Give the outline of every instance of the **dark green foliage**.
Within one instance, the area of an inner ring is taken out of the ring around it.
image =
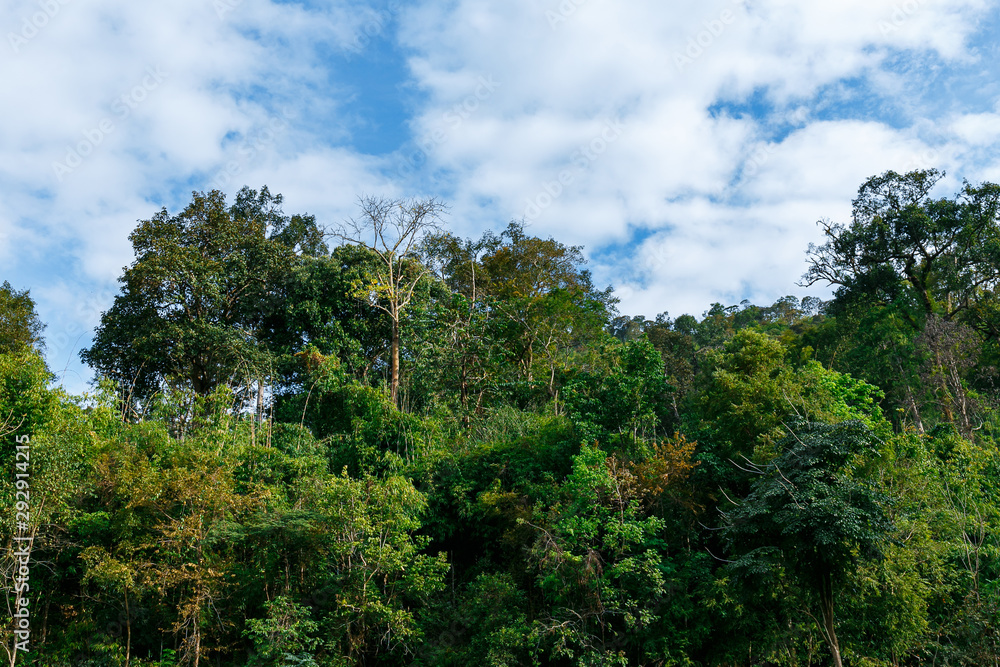
[[[765,466],[756,466],[760,475],[750,494],[735,510],[726,513],[727,524],[726,537],[737,551],[752,547],[733,569],[750,575],[765,574],[774,570],[772,555],[789,559],[788,566],[802,574],[803,580],[810,581],[844,571],[861,561],[880,557],[889,528],[884,505],[888,499],[866,482],[855,478],[855,468],[865,463],[865,458],[877,454],[879,443],[869,428],[859,422],[846,422],[833,426],[812,422],[798,422],[788,425],[789,433],[778,445],[781,454]]]
[[[33,652],[18,665],[396,666],[767,665],[847,664],[868,667],[993,664],[1000,650],[1000,411],[1000,337],[996,333],[996,187],[966,185],[955,199],[930,199],[936,172],[888,173],[862,185],[850,226],[828,225],[828,245],[813,249],[810,277],[839,285],[833,302],[784,296],[770,305],[713,305],[701,316],[617,316],[613,293],[595,289],[581,248],[530,235],[521,223],[471,241],[436,232],[397,255],[379,257],[379,244],[347,243],[330,250],[312,217],[283,215],[279,197],[246,189],[228,206],[220,193],[197,194],[182,214],[142,221],[131,238],[138,254],[86,357],[100,374],[95,396],[75,400],[49,388],[37,322],[28,293],[0,288],[0,319],[8,347],[0,350],[0,456],[13,471],[14,436],[32,435]],[[9,550],[0,555],[0,588],[11,602],[13,567]],[[0,478],[3,506],[16,502],[14,477]],[[390,285],[408,285],[394,317]],[[12,618],[0,616],[0,640],[9,647]],[[0,537],[12,544],[14,513],[7,512]]]
[[[480,575],[467,586],[457,600],[450,600],[441,606],[436,618],[428,622],[424,643],[414,664],[447,667],[462,667],[473,664],[489,667],[515,667],[530,663],[532,643],[529,638],[531,628],[527,618],[527,596],[506,573]]]
[[[280,212],[281,197],[244,188],[228,208],[222,192],[195,193],[191,204],[180,215],[170,216],[165,209],[139,226],[130,237],[137,258],[121,278],[122,293],[103,317],[92,347],[82,353],[84,361],[118,384],[124,400],[146,400],[163,387],[187,387],[204,396],[223,383],[238,389],[268,374],[274,364],[262,336],[265,316],[277,306],[275,288],[283,284],[300,254],[324,251],[313,219],[299,216],[289,219]]]
[[[724,536],[732,552],[739,558],[729,567],[735,576],[758,588],[781,573],[790,575],[806,613],[813,617],[839,666],[841,648],[836,632],[835,604],[850,572],[860,564],[882,558],[892,527],[888,514],[888,498],[864,477],[864,467],[880,447],[875,434],[861,422],[846,422],[833,426],[811,422],[790,423],[787,437],[777,444],[781,454],[767,465],[749,465],[758,476],[748,496],[734,509],[726,512]]]
[[[366,249],[348,245],[338,247],[328,256],[302,256],[290,272],[284,274],[261,325],[261,337],[275,354],[279,373],[278,388],[281,393],[296,393],[309,390],[305,385],[309,371],[322,359],[314,354],[337,357],[353,376],[362,381],[384,377],[388,352],[389,324],[385,315],[370,305],[363,303],[351,295],[352,283],[358,281],[375,259]]]

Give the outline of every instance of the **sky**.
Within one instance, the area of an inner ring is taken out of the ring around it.
[[[0,280],[30,291],[45,324],[47,362],[68,392],[83,393],[93,376],[78,358],[119,289],[118,278],[134,258],[128,236],[138,223],[164,208],[178,214],[196,191],[221,190],[231,196],[244,185],[283,193],[285,213],[309,213],[330,228],[357,213],[359,196],[437,197],[448,204],[450,231],[468,238],[523,218],[531,234],[583,246],[597,285],[613,285],[623,315],[701,314],[715,302],[768,304],[785,294],[828,296],[826,286],[800,287],[809,242],[823,242],[817,220],[850,221],[850,201],[866,178],[888,170],[943,169],[939,196],[953,196],[964,180],[1000,182],[1000,3],[981,0],[841,0],[823,3],[783,0],[501,0],[377,1],[173,0],[156,4],[123,0],[4,0],[0,10]]]

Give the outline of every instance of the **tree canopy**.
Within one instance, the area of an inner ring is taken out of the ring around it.
[[[43,344],[42,333],[45,327],[41,322],[35,309],[35,304],[30,295],[28,290],[16,291],[9,282],[4,281],[0,288],[0,354],[4,354],[21,351],[27,348],[37,349]]]
[[[677,665],[733,666],[995,664],[1000,648],[1000,346],[993,329],[995,186],[966,184],[955,198],[938,198],[943,176],[928,171],[876,176],[861,185],[850,224],[826,223],[827,244],[811,250],[808,278],[836,286],[833,300],[784,296],[769,304],[708,304],[701,314],[620,315],[614,291],[594,285],[583,248],[532,233],[521,221],[466,239],[446,230],[438,201],[363,198],[357,223],[333,234],[308,215],[285,215],[280,195],[244,188],[230,204],[220,192],[195,193],[186,209],[140,221],[131,238],[136,254],[85,358],[97,372],[92,394],[78,398],[51,387],[31,297],[4,284],[0,297],[5,346],[0,352],[0,455],[13,473],[0,477],[0,498],[11,511],[0,517],[0,640],[12,665],[387,667]],[[25,592],[31,614],[31,651],[15,650],[19,620],[7,613]],[[15,536],[31,535],[30,590],[21,590]]]
[[[82,352],[83,359],[100,373],[118,383],[124,395],[144,400],[165,387],[186,386],[203,397],[221,385],[238,386],[266,375],[273,363],[261,332],[266,315],[281,307],[277,290],[301,256],[309,256],[326,251],[313,217],[297,215],[288,218],[280,211],[282,196],[244,188],[228,208],[222,192],[197,193],[183,212],[172,217],[165,209],[148,220],[142,221],[130,237],[137,258],[120,279],[122,290],[111,309],[103,315],[91,348]]]

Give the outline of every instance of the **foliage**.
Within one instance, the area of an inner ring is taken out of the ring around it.
[[[247,622],[248,627],[246,634],[254,639],[256,653],[249,665],[283,665],[289,662],[299,665],[317,665],[311,653],[321,642],[315,636],[319,627],[311,618],[311,613],[308,608],[285,597],[280,596],[265,604],[267,615],[265,619],[252,619]]]
[[[664,423],[668,417],[667,393],[669,389],[663,372],[661,356],[648,341],[640,340],[614,346],[614,350],[605,354],[609,368],[600,372],[583,371],[564,391],[566,410],[580,430],[581,438],[587,441],[599,441],[651,439],[662,433]]]
[[[75,398],[51,387],[29,293],[0,288],[0,459],[15,471],[14,437],[31,440],[31,590],[33,651],[15,662],[42,665],[313,665],[317,667],[495,665],[853,665],[992,664],[1000,651],[1000,403],[996,284],[996,185],[966,185],[953,199],[934,199],[937,172],[887,173],[863,184],[849,225],[826,224],[827,244],[812,250],[808,277],[836,285],[833,301],[784,296],[769,305],[712,303],[701,315],[618,316],[612,291],[595,289],[581,248],[531,234],[522,222],[466,240],[437,228],[437,201],[423,211],[372,197],[354,229],[384,236],[352,236],[331,250],[311,216],[284,216],[278,195],[245,189],[228,205],[221,193],[197,193],[183,212],[142,221],[131,237],[137,254],[85,357],[98,373],[93,395]],[[10,599],[14,592],[13,511],[0,520],[0,587]],[[17,478],[0,478],[2,506],[17,506]],[[10,651],[14,619],[0,615],[0,637]]]
[[[35,310],[35,304],[27,290],[18,292],[5,280],[0,287],[0,354],[9,354],[22,351],[26,348],[38,349],[42,343],[41,335],[44,328]]]
[[[9,442],[9,434],[28,435],[38,432],[48,419],[58,399],[55,393],[50,391],[47,386],[52,377],[44,360],[38,353],[26,349],[16,353],[0,354],[0,435],[6,440],[0,450],[6,454],[5,461],[13,458],[13,449]]]
[[[847,422],[834,426],[817,423],[801,422],[790,426],[788,436],[779,443],[781,454],[767,466],[753,466],[752,471],[761,476],[753,483],[751,492],[736,508],[725,513],[726,524],[725,537],[738,558],[731,569],[739,577],[749,579],[773,576],[780,571],[786,572],[799,587],[803,610],[817,623],[837,665],[841,664],[840,645],[836,632],[835,601],[848,573],[860,563],[881,558],[892,527],[886,509],[887,498],[862,477],[865,459],[879,448],[872,430],[859,422]]]
[[[137,258],[120,279],[122,291],[99,325],[93,346],[82,354],[84,361],[119,384],[124,399],[147,399],[164,386],[186,386],[201,396],[222,384],[239,387],[264,375],[272,362],[261,342],[262,318],[277,305],[272,295],[273,286],[282,282],[281,275],[293,267],[297,252],[312,253],[325,249],[316,238],[315,221],[301,216],[285,217],[280,210],[281,195],[271,195],[266,187],[259,192],[244,187],[228,208],[222,192],[194,193],[192,202],[179,215],[171,216],[165,209],[139,225],[130,237]]]

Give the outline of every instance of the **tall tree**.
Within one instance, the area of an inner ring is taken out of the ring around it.
[[[909,415],[918,430],[923,430],[927,415],[922,415],[922,397],[934,393],[943,420],[968,431],[968,413],[955,413],[950,397],[956,388],[947,386],[955,366],[947,369],[940,351],[931,353],[935,367],[931,373],[920,371],[917,337],[937,340],[938,336],[921,334],[928,324],[937,329],[959,323],[969,325],[996,342],[1000,336],[1000,185],[985,183],[975,186],[967,182],[953,198],[934,198],[931,193],[945,175],[935,169],[900,174],[890,171],[865,181],[853,202],[852,222],[848,225],[822,222],[828,240],[823,246],[809,246],[809,268],[802,280],[807,286],[822,281],[838,287],[836,295],[826,312],[836,316],[840,339],[849,341],[838,365],[884,387],[889,397]]]
[[[389,316],[391,327],[390,374],[390,398],[397,406],[399,393],[401,324],[404,313],[411,303],[417,286],[430,270],[418,257],[418,249],[426,234],[439,228],[445,205],[435,199],[409,200],[367,196],[360,199],[361,214],[359,218],[351,219],[334,232],[334,236],[344,242],[367,248],[378,257],[378,261],[369,274],[354,283],[354,294],[367,303],[383,311]]]
[[[823,246],[809,246],[810,267],[802,279],[805,285],[825,282],[838,287],[835,303],[844,306],[852,302],[876,302],[894,305],[915,330],[921,329],[924,317],[936,313],[949,320],[968,311],[975,311],[982,300],[994,301],[993,289],[1000,279],[1000,186],[990,183],[974,186],[966,182],[955,198],[932,199],[931,192],[945,175],[934,169],[899,174],[892,171],[868,179],[861,187],[853,203],[852,223],[848,226],[829,222],[821,222],[828,240]]]
[[[835,666],[842,667],[841,642],[837,635],[835,613],[839,590],[849,573],[858,563],[879,558],[891,529],[885,497],[865,479],[858,462],[876,448],[876,437],[862,422],[844,422],[835,426],[801,422],[789,428],[789,435],[780,443],[784,453],[766,465],[750,466],[759,475],[750,493],[736,508],[725,514],[726,524],[724,534],[737,559],[731,568],[739,577],[751,579],[772,576],[783,568],[800,587],[804,612],[814,619],[830,651]]]
[[[500,236],[490,236],[482,259],[484,292],[491,298],[490,306],[499,316],[498,333],[520,380],[530,384],[541,383],[550,398],[556,398],[558,373],[568,354],[604,337],[604,329],[614,314],[617,301],[610,287],[603,291],[594,288],[591,273],[582,268],[586,262],[580,246],[567,246],[551,238],[545,239],[528,235],[522,223],[512,221]]]
[[[411,385],[420,384],[425,392],[457,396],[463,422],[468,426],[471,412],[480,411],[502,355],[497,353],[497,341],[494,335],[493,309],[486,288],[487,275],[482,265],[482,256],[493,236],[488,233],[479,240],[461,239],[449,233],[431,234],[423,245],[422,254],[439,281],[429,322],[418,334],[425,339],[419,343],[423,352],[415,370],[417,377]]]
[[[123,286],[111,309],[104,314],[92,347],[82,353],[84,361],[119,384],[125,397],[148,398],[165,384],[186,387],[203,396],[221,384],[244,386],[247,379],[257,381],[259,397],[270,360],[260,335],[263,318],[274,305],[273,289],[282,274],[292,270],[298,253],[313,254],[326,250],[312,216],[285,217],[280,208],[282,196],[271,194],[266,187],[259,192],[244,187],[227,208],[223,192],[195,193],[192,201],[181,214],[172,217],[166,209],[140,224],[130,237],[137,258],[120,279]]]
[[[373,253],[355,245],[344,245],[335,248],[328,256],[304,257],[272,287],[273,303],[263,321],[261,337],[269,349],[278,356],[281,392],[286,395],[297,392],[305,380],[302,363],[303,351],[312,346],[323,356],[336,356],[357,379],[366,382],[374,372],[382,372],[388,365],[390,329],[387,314],[371,305],[360,301],[353,295],[353,285],[371,272],[377,261]]]

